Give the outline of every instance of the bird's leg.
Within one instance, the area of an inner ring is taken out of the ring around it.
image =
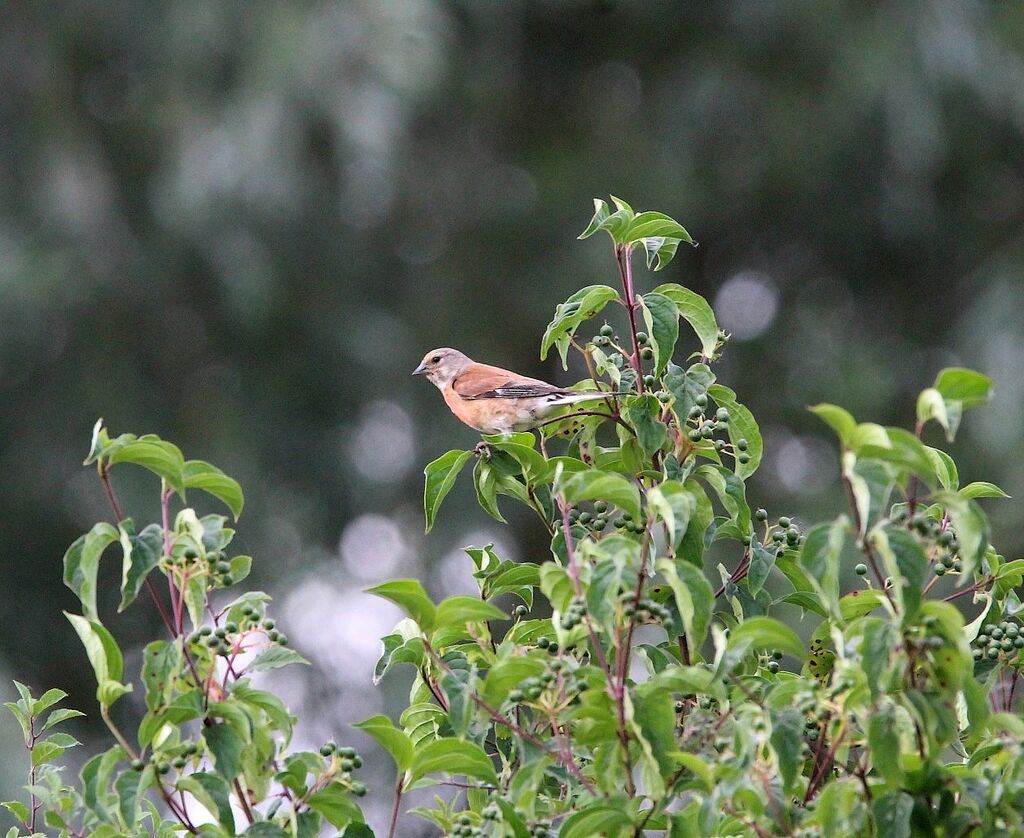
[[[486,460],[489,460],[491,456],[491,448],[489,443],[481,439],[476,445],[473,450],[475,455],[478,457],[482,457]]]

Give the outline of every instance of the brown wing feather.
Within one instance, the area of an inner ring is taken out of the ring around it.
[[[516,374],[498,367],[475,363],[467,366],[452,382],[451,386],[455,393],[465,399],[500,398],[517,398],[546,395],[563,391],[546,382]]]

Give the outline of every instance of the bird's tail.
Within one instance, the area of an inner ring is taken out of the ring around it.
[[[568,405],[581,402],[598,400],[610,397],[620,397],[628,394],[615,391],[568,391],[568,392],[552,395],[548,400],[551,405]]]

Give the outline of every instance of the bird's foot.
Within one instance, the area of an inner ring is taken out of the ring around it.
[[[491,447],[488,442],[481,440],[474,448],[474,454],[478,457],[482,457],[486,460],[491,458]]]

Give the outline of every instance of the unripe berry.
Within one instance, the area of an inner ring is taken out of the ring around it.
[[[641,351],[641,357],[645,360],[649,360],[653,359],[654,355],[654,351],[652,348],[645,346]]]
[[[611,337],[614,333],[614,329],[610,325],[606,324],[600,328],[600,334],[605,337]]]
[[[858,563],[854,569],[856,574],[860,576],[866,575],[868,571],[867,565],[863,563]]]

